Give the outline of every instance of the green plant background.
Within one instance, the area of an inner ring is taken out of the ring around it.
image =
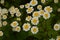
[[[10,24],[12,21],[16,20],[16,17],[10,18],[11,16],[9,13],[8,17],[6,21],[8,22],[8,25],[1,28],[0,29],[1,30],[4,32],[4,36],[2,37],[0,37],[0,40],[49,40],[51,38],[56,38],[59,34],[60,36],[60,29],[59,31],[55,31],[53,28],[54,24],[56,23],[60,23],[60,12],[57,12],[57,9],[60,8],[60,0],[59,1],[59,3],[54,3],[54,1],[52,0],[46,0],[48,1],[44,4],[42,4],[40,0],[37,0],[39,5],[40,3],[43,7],[44,8],[46,6],[51,6],[53,8],[53,12],[51,13],[51,17],[47,20],[43,19],[43,17],[39,18],[39,22],[40,21],[38,25],[36,26],[39,28],[39,32],[37,34],[33,35],[30,31],[26,32],[25,33],[22,29],[19,33],[17,32],[13,32],[11,27]],[[19,22],[20,24],[21,29],[24,22],[25,24],[27,21],[25,19],[27,15],[26,10],[26,8],[22,9],[19,8],[19,5],[25,4],[30,2],[32,0],[5,0],[5,2],[2,6],[2,4],[0,4],[0,7],[9,9],[12,5],[13,6],[18,7],[22,14],[20,18],[21,18],[21,21]],[[35,5],[34,9],[35,7],[35,10],[37,10]],[[4,21],[3,19],[2,21]],[[30,23],[30,22],[29,21],[29,23]]]

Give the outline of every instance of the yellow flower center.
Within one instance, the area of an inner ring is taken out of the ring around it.
[[[35,14],[34,12],[34,16],[38,17],[36,16],[40,15],[36,12]]]
[[[56,29],[58,29],[58,26],[55,26]]]
[[[34,0],[32,0],[32,5],[36,4],[36,1]]]
[[[49,7],[45,9],[49,12],[51,11],[51,8]]]
[[[31,12],[32,10],[32,8],[28,8],[28,12]]]
[[[33,23],[37,23],[37,20],[35,19],[34,18]]]
[[[30,28],[29,27],[27,24],[23,27],[26,29]]]
[[[44,13],[43,9],[41,12],[40,10],[40,14],[44,14]]]
[[[38,30],[35,28],[34,27],[33,32],[36,32]]]
[[[45,14],[45,17],[48,17],[48,14]]]

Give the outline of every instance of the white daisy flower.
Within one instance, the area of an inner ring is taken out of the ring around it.
[[[28,4],[25,4],[25,8],[29,8],[30,7],[30,3],[26,3]]]
[[[7,19],[7,15],[2,15],[2,19],[5,19],[3,20]]]
[[[20,17],[21,15],[21,13],[19,12],[15,14],[17,15],[15,16]]]
[[[40,17],[39,11],[34,11],[32,16],[35,17]]]
[[[14,27],[18,26],[18,23],[19,22],[15,21],[11,23],[11,27]]]
[[[24,5],[20,5],[20,8],[23,9],[24,7]]]
[[[16,13],[20,12],[18,8],[15,8],[15,13]]]
[[[5,26],[7,25],[7,21],[3,21],[2,25],[3,23],[3,26]]]
[[[31,23],[34,25],[36,25],[40,22],[39,21],[37,17],[33,17],[31,21]]]
[[[44,10],[40,10],[39,13],[42,17],[44,13]]]
[[[44,8],[45,11],[51,13],[53,11],[52,8],[53,7],[48,6]]]
[[[31,32],[34,34],[37,34],[38,32],[38,27],[34,26],[31,28]]]
[[[2,13],[5,14],[9,13],[8,12],[8,11],[5,7],[3,10],[2,8]]]
[[[55,24],[54,26],[54,30],[57,31],[60,29],[60,25],[59,24]]]
[[[26,21],[30,21],[32,17],[31,16],[27,16],[26,19]]]
[[[20,32],[21,30],[20,26],[16,26],[18,27],[15,27],[11,30],[15,31]]]
[[[36,6],[38,3],[38,1],[36,0],[31,0],[30,3],[31,6]]]
[[[3,36],[3,32],[1,30],[0,32],[0,36]]]
[[[47,1],[45,0],[41,0],[41,3],[45,3]]]
[[[24,31],[29,31],[31,27],[32,26],[28,23],[24,23],[23,26],[22,26]]]
[[[46,12],[44,12],[43,17],[45,19],[49,19],[50,17],[50,13]]]
[[[42,8],[42,5],[38,5],[37,8],[39,10],[43,9]]]
[[[13,6],[10,8],[9,9],[10,14],[15,14],[15,7]]]
[[[25,11],[29,14],[32,14],[30,13],[34,11],[34,8],[32,7],[30,7]]]
[[[56,40],[54,38],[50,38],[52,39],[48,39],[51,40]]]
[[[54,0],[54,3],[58,3],[60,1],[58,0]]]
[[[58,35],[56,40],[60,40],[60,35],[59,37]]]

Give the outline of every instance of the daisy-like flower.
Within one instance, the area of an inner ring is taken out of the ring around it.
[[[28,23],[24,23],[23,26],[22,26],[24,31],[29,31],[31,27],[32,26]]]
[[[38,32],[38,27],[34,26],[31,28],[31,32],[34,34],[37,34]]]
[[[26,19],[26,21],[30,21],[32,17],[31,16],[27,16]]]
[[[42,5],[38,5],[37,8],[39,10],[43,9],[42,8]]]
[[[26,3],[28,4],[25,4],[25,8],[29,8],[30,7],[30,3]]]
[[[52,8],[53,7],[48,6],[44,8],[45,11],[51,13],[53,11]]]
[[[0,32],[0,36],[3,36],[3,32],[1,30]]]
[[[44,10],[40,10],[39,13],[42,17],[44,13]]]
[[[37,17],[33,17],[31,21],[31,23],[34,25],[36,25],[40,22],[39,21]]]
[[[15,13],[16,13],[20,12],[18,8],[15,8]]]
[[[19,12],[15,14],[17,15],[15,16],[20,17],[21,15],[21,13]]]
[[[38,3],[38,1],[36,0],[31,0],[30,3],[31,6],[36,6]]]
[[[45,19],[49,19],[50,17],[50,13],[46,12],[44,12],[43,17]]]
[[[54,26],[54,30],[57,31],[60,29],[60,25],[59,24],[55,24]]]
[[[34,11],[34,8],[32,7],[30,7],[25,11],[29,14]]]
[[[51,40],[56,40],[54,38],[50,38],[52,39],[48,39]]]
[[[20,8],[23,9],[24,7],[24,5],[20,5]]]
[[[15,7],[13,6],[10,8],[9,9],[10,14],[15,14],[16,10],[15,12]]]
[[[21,30],[20,26],[16,26],[18,27],[15,27],[11,30],[15,31],[20,32]]]
[[[7,21],[3,21],[2,25],[3,23],[3,26],[5,26],[7,25]]]
[[[59,37],[58,35],[56,40],[60,40],[60,35]]]
[[[58,3],[60,1],[58,0],[54,0],[54,3]]]
[[[14,27],[18,26],[18,23],[19,22],[15,21],[11,23],[11,27]]]
[[[45,0],[41,0],[41,3],[45,3],[47,1]]]
[[[2,15],[2,19],[7,19],[7,15]]]
[[[8,12],[9,11],[5,8],[3,9],[2,10],[2,14],[7,14]]]
[[[34,11],[32,16],[35,17],[40,17],[39,11]]]

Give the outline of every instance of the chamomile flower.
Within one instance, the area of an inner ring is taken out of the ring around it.
[[[34,25],[36,25],[40,22],[39,21],[37,17],[33,17],[31,21],[31,23]]]
[[[30,21],[32,17],[31,16],[27,16],[26,19],[26,21]]]
[[[17,14],[16,12],[16,17],[20,17],[21,15],[21,13],[19,11]]]
[[[23,9],[24,7],[24,5],[20,5],[20,8]]]
[[[2,8],[2,13],[5,14],[9,13],[8,12],[8,11],[5,7],[3,10]]]
[[[15,27],[11,30],[15,31],[20,32],[21,30],[20,26],[16,26],[18,27]]]
[[[28,23],[24,23],[23,26],[22,26],[24,31],[29,31],[31,27],[32,26]]]
[[[3,26],[5,26],[7,25],[7,21],[3,21],[2,25],[3,23]]]
[[[45,19],[49,19],[50,17],[50,13],[46,12],[44,12],[43,17]]]
[[[58,0],[54,0],[54,3],[58,3],[60,1]]]
[[[40,17],[39,11],[34,11],[32,16],[35,17]]]
[[[38,27],[34,26],[31,28],[31,32],[34,34],[37,34],[38,32]]]
[[[44,13],[44,10],[40,10],[39,13],[42,17]]]
[[[55,24],[54,26],[54,30],[57,31],[60,29],[60,25],[59,24]]]
[[[10,14],[15,14],[16,10],[15,12],[15,7],[13,6],[10,8],[9,9]]]
[[[0,32],[0,36],[3,36],[3,32],[1,30]]]
[[[18,26],[18,23],[19,22],[15,21],[11,23],[11,27],[14,27]]]
[[[17,8],[15,8],[15,13],[18,13],[19,11],[19,9]]]
[[[38,5],[37,8],[39,10],[43,9],[42,8],[42,5]]]
[[[3,20],[7,19],[7,15],[2,15],[2,19],[5,19]]]
[[[53,11],[52,8],[53,7],[48,6],[44,8],[45,11],[51,13]]]
[[[29,14],[32,14],[30,13],[34,11],[34,8],[32,7],[30,7],[25,11]]]
[[[29,8],[30,7],[30,3],[26,3],[28,4],[25,4],[25,8]]]
[[[36,0],[31,0],[30,3],[31,6],[36,6],[38,3],[38,1]]]
[[[59,37],[58,35],[56,40],[60,40],[60,35]]]
[[[41,3],[45,3],[47,1],[45,0],[41,0]]]

